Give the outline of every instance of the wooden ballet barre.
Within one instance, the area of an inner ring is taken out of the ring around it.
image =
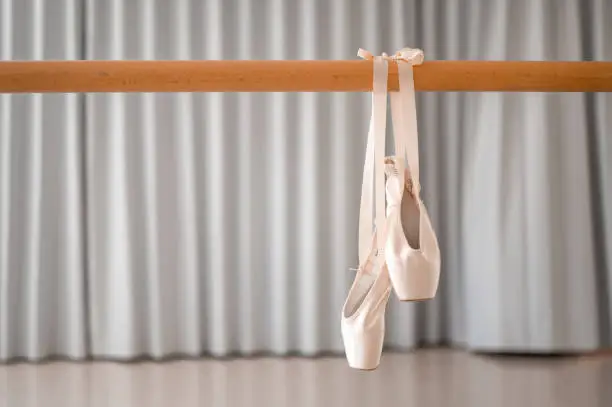
[[[373,62],[360,60],[350,61],[313,60],[257,61],[208,60],[202,61],[128,61],[95,60],[89,61],[0,61],[0,93],[99,92],[366,92],[372,90]],[[415,68],[415,85],[418,91],[516,91],[553,92],[612,92],[612,62],[484,61],[427,61]],[[397,66],[390,62],[389,90],[398,90]]]

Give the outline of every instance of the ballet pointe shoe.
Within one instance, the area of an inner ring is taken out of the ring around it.
[[[418,196],[418,191],[414,190],[409,172],[405,169],[405,177],[399,177],[400,171],[404,171],[404,166],[397,162],[397,158],[386,158],[385,170],[387,178],[386,186],[387,206],[387,239],[385,245],[385,257],[391,283],[394,291],[401,301],[422,301],[434,298],[438,289],[440,272],[440,254],[437,239],[424,204]]]
[[[368,261],[363,268],[359,268],[342,310],[341,323],[341,331],[347,360],[350,367],[362,370],[373,370],[377,368],[380,362],[385,334],[385,312],[391,289],[388,272],[384,262],[384,256],[379,256],[378,261],[374,259]]]
[[[372,370],[378,367],[382,351],[385,331],[385,312],[391,289],[391,284],[385,263],[384,246],[386,239],[385,231],[386,227],[384,180],[384,163],[388,68],[386,59],[377,56],[374,60],[373,74],[374,78],[372,104],[372,114],[368,136],[363,174],[359,224],[359,267],[342,309],[341,320],[341,331],[347,360],[350,367],[365,370]]]

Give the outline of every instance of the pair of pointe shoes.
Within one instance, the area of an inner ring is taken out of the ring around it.
[[[384,340],[386,307],[392,288],[401,301],[420,301],[434,298],[437,292],[440,270],[440,255],[437,240],[425,207],[419,196],[418,186],[413,187],[409,171],[405,169],[405,176],[399,176],[406,166],[396,157],[389,157],[385,160],[386,190],[386,225],[385,242],[381,245],[376,245],[376,233],[372,239],[372,249],[364,263],[359,267],[354,281],[350,289],[342,311],[341,328],[347,359],[350,367],[365,370],[373,370],[379,365]]]

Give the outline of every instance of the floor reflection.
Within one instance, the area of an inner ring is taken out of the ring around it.
[[[392,405],[437,407],[442,406],[586,406],[612,406],[612,358],[522,358],[477,356],[455,351],[429,350],[410,353],[386,353],[380,368],[372,373],[350,370],[343,358],[293,359],[240,359],[228,361],[204,360],[125,364],[104,362],[88,363],[51,363],[38,365],[24,364],[0,366],[0,406],[63,406],[67,407],[174,406],[362,406]]]

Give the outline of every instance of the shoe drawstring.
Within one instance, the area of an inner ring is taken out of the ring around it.
[[[375,255],[375,259],[376,258],[380,256],[384,256],[384,248],[379,248],[376,253]],[[359,267],[355,268],[349,267],[348,270],[354,272],[358,272],[362,270],[362,267]]]

